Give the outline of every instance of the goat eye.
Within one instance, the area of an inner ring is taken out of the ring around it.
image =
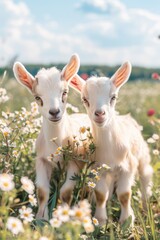
[[[62,95],[62,102],[64,103],[65,100],[67,96],[68,92],[65,90]]]
[[[116,100],[116,96],[114,96],[116,95],[112,96],[110,100],[110,104],[112,104],[114,100],[115,101]]]
[[[66,96],[68,92],[66,91],[64,91],[63,94],[63,96]]]
[[[35,100],[39,101],[40,100],[42,99],[38,96],[35,96]]]
[[[43,102],[41,98],[39,96],[35,96],[35,100],[37,101],[38,105],[43,106]]]
[[[89,104],[88,100],[84,97],[82,99],[83,103],[89,106]]]

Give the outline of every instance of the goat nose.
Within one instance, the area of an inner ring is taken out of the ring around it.
[[[53,116],[54,117],[56,117],[60,111],[60,109],[50,109],[49,112],[49,114]]]
[[[100,117],[101,116],[105,115],[105,111],[103,110],[97,110],[96,112],[95,110],[95,115]]]

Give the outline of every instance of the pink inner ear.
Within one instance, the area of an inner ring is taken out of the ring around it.
[[[116,87],[118,87],[126,80],[128,72],[127,70],[127,66],[125,66],[125,67],[119,70],[115,77],[115,79],[114,83]]]
[[[70,78],[71,79],[72,76],[77,73],[78,63],[75,57],[72,57],[70,61],[66,66],[62,76],[62,78],[66,80],[67,82]]]
[[[25,71],[20,67],[17,68],[19,78],[21,82],[29,88],[32,89],[32,81]]]
[[[78,81],[76,77],[73,77],[70,82],[70,86],[71,84],[72,86],[73,87],[79,91],[80,93],[82,89],[82,84]]]

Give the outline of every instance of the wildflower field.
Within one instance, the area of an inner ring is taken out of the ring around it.
[[[140,81],[128,82],[120,91],[116,110],[122,114],[130,113],[143,128],[142,133],[149,145],[152,159],[152,165],[154,170],[153,183],[153,194],[145,212],[142,208],[139,190],[139,182],[137,178],[133,189],[132,204],[136,219],[134,227],[130,228],[131,219],[129,218],[121,227],[118,222],[120,211],[120,205],[115,194],[107,205],[108,219],[105,226],[100,227],[98,221],[94,217],[95,204],[92,197],[94,188],[103,171],[108,171],[105,165],[98,169],[90,169],[95,150],[94,141],[89,129],[84,128],[80,129],[81,133],[81,139],[75,141],[75,147],[78,141],[83,141],[83,134],[87,132],[87,138],[88,142],[85,159],[86,164],[80,175],[73,176],[73,181],[76,181],[76,187],[73,194],[72,206],[62,205],[59,199],[59,190],[65,180],[65,171],[57,163],[57,167],[53,173],[49,203],[50,221],[36,220],[37,204],[35,180],[35,141],[40,129],[42,119],[38,112],[37,106],[32,97],[26,90],[18,84],[14,78],[10,78],[3,76],[0,80],[0,106],[1,110],[0,115],[0,239],[5,240],[23,239],[28,240],[64,240],[93,239],[115,239],[119,240],[130,239],[139,239],[156,240],[160,239],[160,82],[150,79],[150,81]],[[67,109],[69,113],[80,112],[84,111],[78,94],[70,90]],[[58,146],[56,154],[63,154],[65,160],[69,161],[73,154],[73,146],[68,146],[64,147]],[[80,159],[80,156],[73,156],[76,157]],[[88,200],[84,199],[87,195]]]

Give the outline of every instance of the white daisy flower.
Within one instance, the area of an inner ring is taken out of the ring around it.
[[[2,111],[2,117],[5,117],[3,118],[8,119],[8,114],[6,112]]]
[[[99,224],[98,220],[96,220],[98,219],[94,217],[93,216],[92,221],[95,226],[98,226]]]
[[[89,224],[93,224],[92,223],[90,216],[85,216],[82,221],[83,225]]]
[[[19,208],[20,218],[21,218],[28,222],[32,222],[34,218],[32,217],[34,216],[32,212],[32,209],[28,207],[26,209],[26,206],[23,206],[20,210]]]
[[[19,153],[17,150],[13,150],[13,151],[12,153],[14,157],[18,157]]]
[[[29,178],[25,176],[26,177],[22,177],[21,179],[22,187],[28,194],[33,194],[35,187],[33,183]]]
[[[62,221],[56,218],[52,218],[50,221],[51,226],[55,228],[59,228],[61,226],[62,222]]]
[[[154,140],[159,140],[159,135],[157,134],[153,134],[152,137]]]
[[[159,150],[155,149],[153,151],[154,156],[155,155],[159,155]]]
[[[66,222],[70,220],[70,215],[71,211],[68,205],[66,204],[62,205],[64,206],[58,206],[58,207],[54,213],[53,212],[53,216],[59,217],[57,218],[63,222]]]
[[[92,174],[97,176],[98,174],[98,172],[94,169],[92,169],[91,172]]]
[[[5,136],[3,137],[9,137],[7,136],[11,133],[11,129],[7,127],[4,127],[2,130],[3,135]]]
[[[84,228],[86,232],[86,233],[90,233],[94,231],[94,227],[93,224],[89,223],[88,224],[84,224]]]
[[[90,181],[87,183],[88,187],[95,188],[96,184],[93,182]]]
[[[38,239],[41,240],[49,240],[49,238],[45,236],[42,236]]]
[[[19,234],[19,233],[24,231],[24,229],[21,221],[17,218],[13,217],[9,217],[6,224],[7,229],[9,230],[15,235]]]
[[[81,221],[85,215],[85,214],[84,210],[76,206],[74,206],[72,210],[72,211],[71,215],[76,219]]]
[[[33,116],[35,116],[39,114],[38,105],[36,102],[32,102],[31,105],[31,112]]]
[[[3,191],[9,191],[14,190],[12,189],[16,186],[15,185],[13,181],[13,175],[5,173],[1,173],[3,174],[0,174],[0,189]]]
[[[29,193],[29,201],[32,206],[37,206],[37,198],[36,200],[35,195],[30,195]]]
[[[88,215],[90,216],[91,212],[91,207],[87,199],[85,199],[81,201],[78,203],[79,208],[84,212],[85,212],[85,216],[89,216]]]
[[[152,138],[148,138],[147,141],[149,143],[155,143],[155,140]]]

